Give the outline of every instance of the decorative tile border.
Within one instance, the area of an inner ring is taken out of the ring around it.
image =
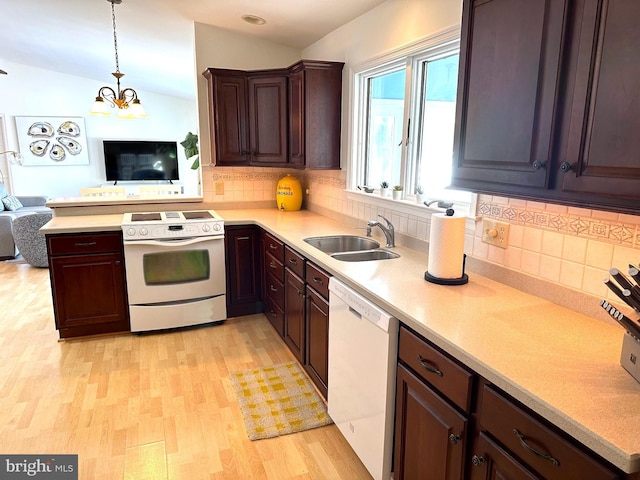
[[[564,234],[592,239],[634,248],[640,248],[640,230],[637,225],[621,222],[548,211],[539,211],[528,208],[509,205],[497,204],[479,200],[477,213],[481,216],[489,217],[517,224],[553,231]]]

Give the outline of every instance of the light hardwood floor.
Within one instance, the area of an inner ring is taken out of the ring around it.
[[[59,342],[54,323],[48,270],[0,261],[0,454],[79,454],[79,479],[187,479],[370,479],[369,474],[334,425],[276,438],[252,442],[248,438],[228,375],[231,371],[293,360],[292,355],[262,314],[231,319],[220,325],[167,333],[138,335],[124,334]]]

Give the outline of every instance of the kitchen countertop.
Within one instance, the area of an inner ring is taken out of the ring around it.
[[[620,353],[624,330],[606,321],[586,316],[469,271],[469,284],[459,286],[443,286],[426,282],[423,277],[427,266],[427,254],[402,247],[393,248],[401,257],[396,259],[365,262],[341,262],[305,243],[302,239],[311,236],[341,234],[363,235],[362,225],[347,225],[308,211],[282,212],[275,209],[251,209],[229,210],[216,209],[228,225],[257,224],[278,237],[305,256],[345,282],[485,378],[596,452],[627,473],[640,471],[640,385],[620,366]],[[121,214],[56,217],[40,230],[45,234],[119,229]]]

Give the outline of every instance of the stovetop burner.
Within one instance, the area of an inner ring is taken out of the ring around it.
[[[123,217],[122,226],[125,241],[146,239],[181,238],[186,238],[202,236],[219,236],[224,235],[224,221],[214,210],[198,210],[193,211],[142,212],[138,213],[125,213]]]

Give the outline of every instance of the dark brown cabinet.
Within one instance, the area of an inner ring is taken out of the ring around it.
[[[343,63],[303,60],[290,67],[289,84],[289,163],[296,167],[314,169],[340,169],[341,100]]]
[[[262,283],[260,245],[260,228],[256,226],[225,226],[225,241],[227,288],[226,296],[227,300],[227,317],[233,317],[257,313],[263,311],[262,294]]]
[[[479,416],[480,434],[473,446],[471,471],[473,480],[492,478],[543,478],[549,480],[585,479],[596,480],[610,480],[623,478],[619,473],[608,467],[567,439],[545,422],[490,385],[484,385],[480,392],[482,405]],[[515,472],[528,472],[518,476],[514,477]],[[507,471],[511,472],[508,477],[504,475]],[[499,476],[496,472],[502,472]]]
[[[272,166],[281,166],[288,162],[287,141],[287,79],[286,72],[282,70],[249,72],[236,70],[210,68],[203,72],[208,81],[208,93],[211,112],[211,137],[215,147],[216,165],[223,166],[255,165]]]
[[[329,321],[328,284],[330,275],[307,260],[305,277],[306,287],[306,337],[305,341],[306,357],[304,366],[306,371],[322,395],[327,399],[328,371],[328,341]]]
[[[303,366],[305,362],[305,290],[304,281],[288,268],[285,268],[285,317],[284,338],[285,342],[294,355]]]
[[[469,435],[468,421],[474,375],[409,330],[401,326],[399,340],[399,362],[397,374],[394,468],[394,478],[399,480],[428,479],[465,480],[465,460]]]
[[[56,325],[61,338],[130,330],[125,271],[123,255],[122,236],[120,232],[102,232],[82,234],[59,234],[46,236]]]
[[[395,429],[394,479],[545,480],[617,480],[637,478],[637,475],[625,475],[556,427],[501,391],[450,356],[402,324],[399,337]]]
[[[263,297],[265,304],[264,308],[265,314],[281,338],[284,338],[284,320],[285,298],[284,275],[284,244],[280,241],[265,231],[262,231],[261,239],[262,247],[262,253]]]
[[[636,61],[640,36],[640,3],[621,0],[600,1],[596,0],[464,0],[452,184],[458,188],[624,212],[638,212],[640,196],[640,169],[636,157],[640,140],[636,134],[640,123],[633,107],[640,99],[640,67]]]
[[[225,166],[253,165],[260,166],[290,166],[298,168],[339,169],[342,74],[343,63],[302,60],[286,69],[277,69],[246,71],[210,68],[203,73],[208,82],[208,93],[210,109],[211,137],[214,147],[216,165]]]

